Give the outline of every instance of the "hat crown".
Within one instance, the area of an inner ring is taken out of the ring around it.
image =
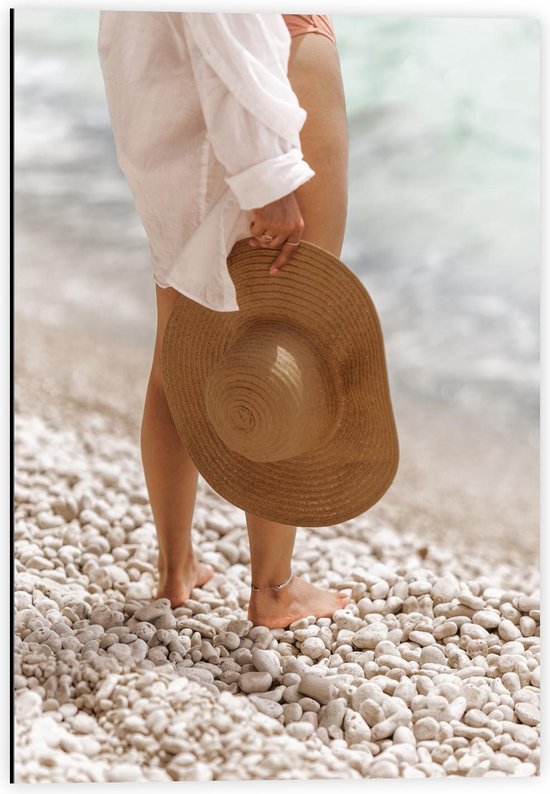
[[[226,351],[209,375],[205,390],[205,404],[208,415],[217,434],[230,449],[254,461],[263,462],[283,460],[309,451],[319,444],[333,425],[335,414],[327,380],[323,375],[325,368],[319,358],[319,351],[298,328],[275,322],[262,324],[262,332],[258,333],[257,324],[249,326]]]

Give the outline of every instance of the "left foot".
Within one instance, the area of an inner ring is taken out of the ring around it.
[[[159,577],[159,584],[155,598],[169,598],[172,609],[183,605],[190,598],[193,588],[202,586],[211,579],[215,572],[211,565],[200,563],[193,558],[190,563],[177,572],[172,571],[167,572],[161,564],[158,565]]]
[[[261,625],[270,628],[285,628],[291,623],[300,618],[312,615],[316,617],[331,617],[335,611],[342,608],[351,602],[351,597],[335,591],[321,589],[294,575],[289,584],[278,591],[271,591],[251,592],[248,610],[248,619],[252,621],[254,625]]]

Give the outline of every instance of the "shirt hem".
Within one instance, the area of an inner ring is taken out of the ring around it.
[[[189,292],[189,291],[183,289],[178,285],[172,279],[165,277],[165,283],[160,283],[159,277],[153,274],[153,279],[158,286],[163,289],[170,287],[175,289],[186,297],[213,311],[224,312],[239,311],[239,306],[235,304],[235,307],[225,307],[213,306]]]

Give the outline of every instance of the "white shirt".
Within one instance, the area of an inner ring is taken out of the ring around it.
[[[292,89],[287,73],[291,37],[281,14],[248,14],[100,11],[98,50],[119,166],[132,190],[135,206],[147,235],[153,264],[153,277],[159,286],[172,287],[208,308],[220,311],[238,311],[235,289],[227,267],[227,257],[235,241],[250,237],[251,211],[287,195],[316,174],[303,159],[299,134],[307,116]]]

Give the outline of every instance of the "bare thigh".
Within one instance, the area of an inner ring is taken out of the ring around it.
[[[307,118],[299,134],[304,159],[315,172],[315,176],[297,189],[296,195],[305,224],[302,238],[325,248],[336,255],[340,255],[345,232],[348,192],[348,129],[343,82],[337,48],[325,35],[309,32],[292,37],[288,69],[288,77],[301,107],[307,111]]]

